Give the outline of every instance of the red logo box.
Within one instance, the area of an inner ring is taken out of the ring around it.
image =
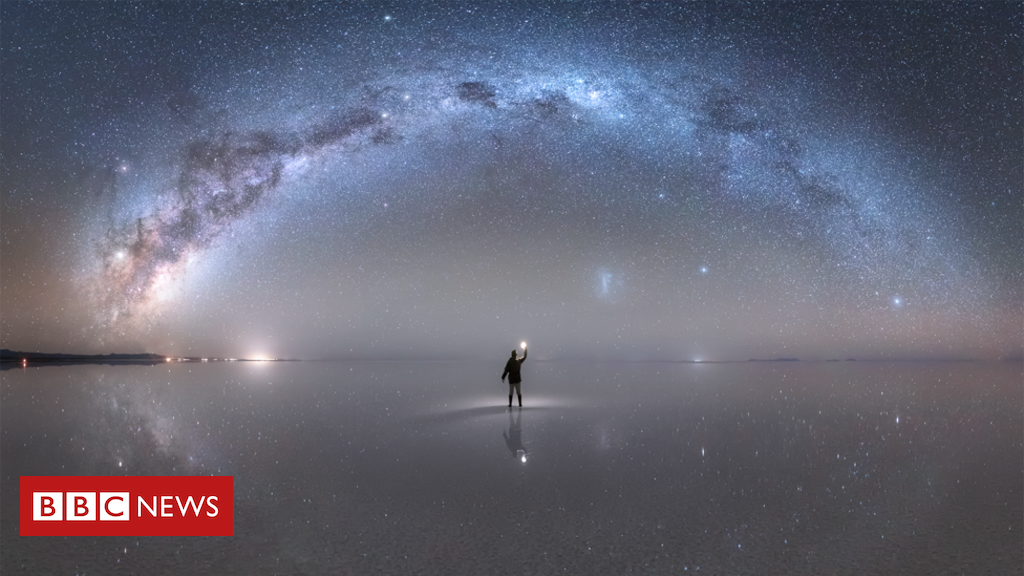
[[[25,536],[234,536],[234,477],[227,476],[21,476],[20,481],[20,535]]]

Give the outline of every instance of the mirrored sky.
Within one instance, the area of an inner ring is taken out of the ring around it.
[[[749,358],[1020,357],[1023,337],[1022,7],[1011,3],[944,4],[552,3],[273,3],[2,3],[0,301],[3,347],[17,350],[297,358],[485,358],[527,339],[536,359],[743,360]]]

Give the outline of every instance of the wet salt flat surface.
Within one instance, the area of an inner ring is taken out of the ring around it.
[[[47,367],[2,371],[0,446],[2,500],[0,569],[3,573],[394,574],[1018,574],[1024,571],[1022,366],[1018,363],[798,362],[715,364],[528,363],[524,365],[524,407],[508,410],[501,359],[491,363],[249,363]],[[18,477],[24,475],[168,475],[234,475],[237,509],[234,538],[27,538],[18,536]]]

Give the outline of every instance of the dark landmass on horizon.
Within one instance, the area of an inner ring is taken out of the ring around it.
[[[14,351],[6,349],[0,349],[0,361],[21,361],[26,359],[30,361],[96,361],[100,360],[113,361],[166,361],[167,356],[149,353],[128,354],[124,353],[111,353],[106,355],[96,354],[88,355],[82,354],[51,353]]]
[[[37,366],[44,365],[102,364],[111,365],[153,365],[171,362],[249,362],[253,361],[266,362],[299,361],[292,359],[254,359],[232,358],[192,357],[179,357],[148,353],[112,353],[104,355],[100,354],[75,354],[13,351],[8,349],[0,349],[0,369],[4,370],[29,365]]]
[[[133,354],[115,353],[104,355],[91,355],[13,351],[6,349],[0,349],[0,368],[7,369],[28,365],[57,365],[80,364],[112,364],[154,365],[167,362],[167,357],[161,355],[146,353]]]

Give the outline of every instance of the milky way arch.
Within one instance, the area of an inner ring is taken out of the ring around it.
[[[726,80],[713,81],[659,72],[654,77],[639,70],[620,71],[612,80],[584,71],[556,76],[524,68],[512,75],[483,78],[452,73],[412,75],[364,85],[323,118],[296,128],[224,131],[189,142],[181,151],[177,178],[170,199],[147,216],[111,229],[100,248],[102,274],[92,286],[102,301],[102,323],[121,326],[145,319],[157,303],[160,288],[182,275],[188,260],[200,257],[231,227],[250,218],[263,202],[290,184],[290,167],[314,157],[372,153],[376,146],[400,146],[425,134],[443,135],[453,121],[500,141],[542,131],[567,133],[579,138],[613,138],[627,143],[628,155],[660,155],[665,163],[685,166],[701,195],[721,198],[749,213],[756,212],[772,219],[769,233],[784,242],[822,244],[851,278],[867,279],[876,284],[899,284],[900,274],[912,274],[922,266],[937,267],[933,290],[943,290],[956,281],[958,263],[924,249],[928,215],[906,216],[906,199],[898,199],[897,208],[879,209],[879,198],[891,193],[852,186],[808,158],[806,129],[790,120],[783,97],[734,87]],[[646,148],[643,135],[653,135],[659,143]],[[658,118],[638,126],[636,118]]]

